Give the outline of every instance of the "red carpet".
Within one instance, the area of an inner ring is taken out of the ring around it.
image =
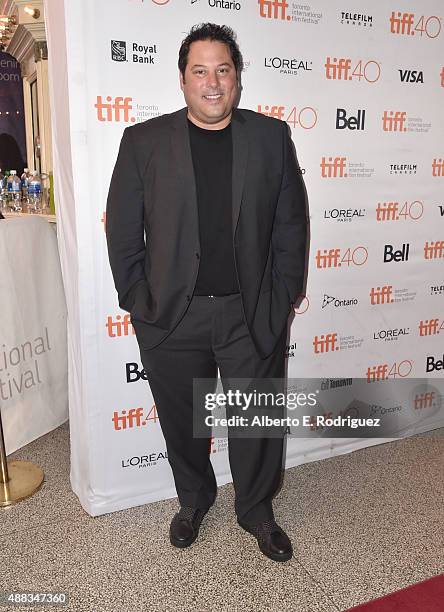
[[[346,612],[444,612],[444,573],[425,581],[411,586],[383,597],[355,607]]]

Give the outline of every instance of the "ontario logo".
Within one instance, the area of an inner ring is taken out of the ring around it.
[[[294,106],[291,108],[281,105],[258,105],[257,108],[258,113],[284,121],[294,129],[297,127],[301,127],[302,129],[309,130],[314,128],[318,119],[317,111],[312,107],[307,106],[302,108]]]
[[[307,24],[318,25],[323,16],[322,12],[313,11],[311,5],[303,4],[291,3],[286,0],[258,0],[259,14],[260,18],[270,19],[287,22],[297,22]]]
[[[392,11],[389,21],[390,25],[390,33],[397,35],[413,36],[418,35],[421,37],[432,38],[436,38],[441,33],[441,18],[436,16],[431,16],[427,17],[423,15],[419,16],[414,13],[403,13],[399,11]]]
[[[366,61],[361,59],[357,60],[352,60],[351,58],[327,56],[325,64],[325,75],[327,79],[332,80],[352,81],[353,80],[360,82],[366,82],[370,84],[376,83],[379,79],[381,75],[381,66],[377,61],[372,59]]]
[[[355,306],[359,303],[357,298],[345,299],[340,299],[334,296],[329,295],[324,293],[322,304],[322,309],[331,306],[335,308],[342,308],[346,307]]]

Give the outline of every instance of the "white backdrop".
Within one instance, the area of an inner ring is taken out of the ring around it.
[[[196,0],[105,0],[66,2],[46,0],[54,133],[54,155],[60,246],[69,313],[70,407],[72,454],[71,483],[83,506],[92,516],[176,495],[150,390],[142,376],[138,349],[128,314],[119,310],[108,262],[104,229],[104,214],[108,185],[124,127],[185,106],[178,83],[177,54],[180,43],[192,25],[206,20],[234,27],[244,56],[243,91],[240,106],[277,117],[289,123],[309,196],[311,223],[311,242],[307,297],[295,314],[288,346],[288,376],[323,378],[325,389],[332,377],[385,378],[411,380],[403,415],[403,436],[444,425],[438,389],[443,347],[440,337],[444,288],[443,167],[444,39],[439,0],[409,1],[379,5],[369,1],[353,2],[354,14],[345,13],[343,4],[321,0],[305,5],[283,0]],[[367,439],[327,439],[308,431],[306,439],[287,439],[287,467],[381,442]],[[230,481],[225,440],[217,439],[212,442],[212,458],[220,484]],[[415,379],[436,378],[434,395],[427,398]]]

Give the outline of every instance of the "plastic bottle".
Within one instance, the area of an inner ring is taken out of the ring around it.
[[[13,210],[17,211],[21,211],[21,183],[19,178],[16,173],[16,170],[11,170],[8,179],[8,195],[9,205]]]
[[[6,178],[3,174],[1,168],[0,169],[0,210],[1,210],[5,209],[6,205],[6,197],[7,199],[6,191],[7,187],[6,186]]]
[[[29,209],[35,212],[40,212],[42,209],[42,203],[41,182],[40,177],[37,171],[33,171],[30,176],[28,180],[28,205]]]
[[[22,200],[26,202],[27,200],[28,189],[29,169],[24,167],[24,171],[20,178],[21,178],[21,180]]]

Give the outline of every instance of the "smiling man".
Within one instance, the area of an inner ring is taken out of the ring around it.
[[[195,542],[203,518],[214,502],[218,488],[209,455],[210,439],[193,436],[193,378],[216,380],[218,367],[224,386],[232,378],[284,378],[287,322],[293,303],[302,291],[305,267],[306,225],[305,192],[286,123],[238,107],[242,58],[232,29],[209,23],[193,27],[179,49],[179,80],[186,102],[186,108],[125,129],[110,186],[107,207],[107,237],[110,262],[121,308],[130,312],[142,360],[155,401],[181,508],[170,525],[170,542],[181,549]],[[256,537],[261,552],[275,561],[288,561],[292,555],[292,544],[275,519],[271,500],[279,487],[283,458],[283,437],[229,437],[229,457],[235,492],[235,509],[239,525]]]

